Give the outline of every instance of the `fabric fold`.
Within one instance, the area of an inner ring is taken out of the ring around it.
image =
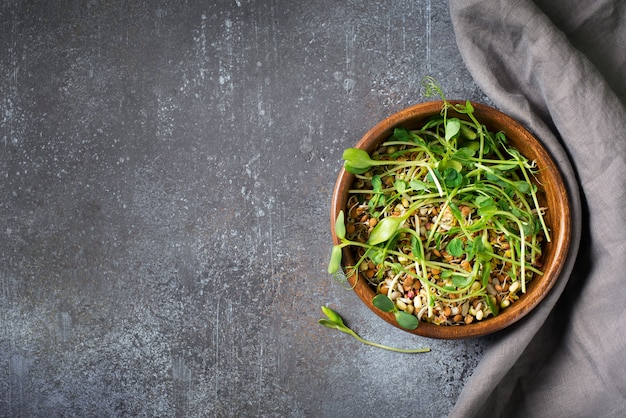
[[[587,0],[557,7],[553,3],[537,4],[529,0],[450,0],[450,10],[458,46],[467,67],[478,84],[500,109],[521,122],[544,143],[556,161],[566,182],[572,206],[572,247],[561,277],[546,299],[527,317],[511,328],[492,336],[482,359],[460,396],[450,416],[522,416],[526,417],[617,416],[626,406],[626,366],[622,360],[626,339],[618,330],[626,327],[626,317],[616,314],[615,309],[626,297],[622,264],[626,249],[624,234],[626,195],[626,113],[619,90],[626,79],[626,67],[614,68],[625,60],[623,49],[615,48],[605,57],[595,54],[590,38],[605,52],[607,45],[619,45],[626,33],[623,29],[607,31],[602,22],[614,22],[612,15],[624,16],[625,6],[620,6],[618,0],[598,0],[593,8],[585,7]]]

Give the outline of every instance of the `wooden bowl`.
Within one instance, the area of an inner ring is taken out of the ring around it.
[[[516,121],[499,111],[488,106],[472,103],[474,110],[474,116],[492,132],[504,131],[512,146],[516,147],[527,159],[536,161],[539,168],[536,176],[544,191],[540,200],[541,205],[548,208],[545,218],[546,223],[550,229],[551,242],[544,243],[543,254],[543,275],[534,277],[527,286],[526,293],[520,295],[519,299],[495,316],[465,325],[436,325],[423,320],[413,332],[399,327],[392,313],[386,313],[374,307],[371,302],[376,293],[364,277],[351,275],[348,280],[361,300],[375,313],[389,323],[405,331],[421,336],[444,339],[456,339],[483,336],[503,329],[522,319],[543,300],[558,279],[569,249],[571,230],[569,201],[565,186],[558,168],[548,152],[540,142]],[[396,127],[417,128],[428,119],[439,114],[442,108],[442,101],[435,101],[418,104],[395,113],[377,124],[361,138],[355,146],[371,153],[385,140],[389,137]],[[342,168],[337,179],[331,202],[331,230],[334,244],[340,244],[334,230],[335,220],[340,211],[346,208],[349,189],[355,177]],[[350,266],[356,263],[348,247],[343,249],[343,266]],[[457,113],[450,109],[448,115],[468,120],[466,116]]]

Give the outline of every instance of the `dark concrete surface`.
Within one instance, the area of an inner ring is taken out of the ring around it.
[[[470,77],[459,57],[446,3],[432,0],[385,2],[339,1],[87,1],[2,1],[0,15],[0,415],[9,417],[200,416],[214,417],[267,416],[306,417],[445,416],[480,357],[485,340],[441,341],[415,337],[386,325],[325,272],[330,251],[329,204],[343,149],[355,143],[377,120],[420,100],[420,78],[429,74],[440,80],[449,97],[487,101]],[[333,307],[363,337],[399,347],[432,347],[431,353],[409,356],[375,349],[317,324],[323,303]]]

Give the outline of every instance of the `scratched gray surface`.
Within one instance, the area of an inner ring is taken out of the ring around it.
[[[169,2],[115,1],[3,1],[0,13],[0,415],[13,417],[162,416],[279,416],[296,417],[445,416],[480,357],[485,341],[433,341],[409,335],[385,324],[325,273],[330,248],[329,203],[343,148],[352,145],[375,121],[419,100],[419,80],[429,74],[439,79],[450,97],[487,101],[470,77],[458,55],[445,2],[426,0],[379,2],[306,0]],[[430,346],[433,352],[412,357],[376,350],[317,324],[322,303],[335,308],[364,337],[400,347]]]

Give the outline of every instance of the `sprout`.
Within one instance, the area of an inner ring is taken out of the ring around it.
[[[365,344],[390,351],[401,353],[408,353],[412,354],[430,352],[430,348],[408,349],[402,349],[388,346],[366,340],[361,337],[355,332],[347,326],[344,323],[340,315],[326,306],[322,306],[322,312],[328,317],[317,321],[322,325],[328,328],[335,329],[352,336],[359,341]]]

